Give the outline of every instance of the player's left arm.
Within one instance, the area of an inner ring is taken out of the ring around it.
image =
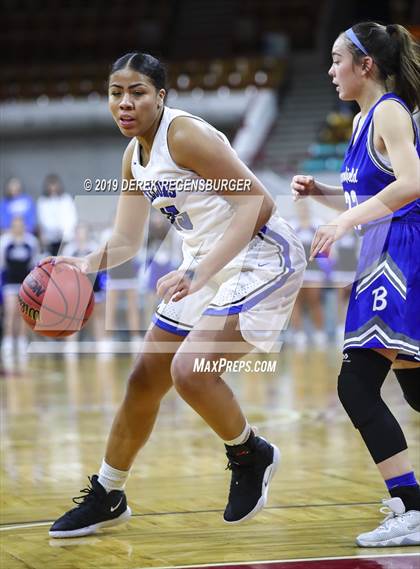
[[[412,120],[407,111],[397,102],[390,100],[380,104],[374,112],[374,128],[378,136],[382,139],[388,154],[396,180],[388,185],[380,192],[362,204],[353,209],[353,216],[351,210],[347,211],[347,221],[351,226],[366,223],[381,218],[394,212],[411,202],[420,197],[420,163],[416,148]]]
[[[374,112],[374,126],[376,134],[382,139],[388,154],[396,180],[392,182],[377,194],[364,202],[344,212],[328,225],[318,230],[311,248],[311,258],[323,253],[327,253],[333,242],[337,240],[354,226],[376,220],[389,215],[411,202],[420,198],[420,162],[414,142],[413,124],[410,116],[404,108],[397,102],[389,100],[380,104]]]
[[[178,117],[171,126],[168,135],[169,148],[173,159],[179,166],[196,172],[200,177],[211,180],[231,180],[231,190],[218,192],[234,208],[232,220],[224,233],[215,244],[213,248],[201,261],[196,269],[192,287],[189,282],[179,283],[179,275],[177,270],[162,278],[158,284],[158,294],[168,299],[176,292],[173,300],[178,300],[198,289],[237,255],[240,253],[270,218],[275,207],[274,201],[259,180],[239,159],[235,153],[206,123],[190,118]]]

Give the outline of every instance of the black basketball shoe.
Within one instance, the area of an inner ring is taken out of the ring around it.
[[[131,515],[131,511],[127,504],[125,493],[122,491],[114,490],[108,493],[105,489],[98,481],[98,476],[94,475],[88,479],[92,485],[80,491],[85,495],[73,498],[73,502],[79,505],[67,512],[52,525],[49,531],[50,536],[56,538],[78,537],[88,535],[94,533],[101,528],[114,526],[123,523],[129,519]]]
[[[241,445],[229,446],[225,445],[229,462],[227,468],[232,471],[232,475],[228,502],[223,516],[226,523],[240,523],[253,517],[266,505],[269,484],[277,469],[280,458],[280,451],[276,446],[257,436],[252,432],[247,442]]]

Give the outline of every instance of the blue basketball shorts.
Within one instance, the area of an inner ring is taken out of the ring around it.
[[[379,223],[368,228],[363,237],[357,271],[350,298],[345,328],[344,349],[355,348],[389,348],[399,350],[399,357],[420,362],[420,216],[412,214],[388,223]]]

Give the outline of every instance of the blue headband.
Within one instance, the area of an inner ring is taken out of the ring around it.
[[[361,51],[367,56],[369,55],[367,51],[357,37],[352,28],[350,28],[345,31],[345,34],[350,41]]]

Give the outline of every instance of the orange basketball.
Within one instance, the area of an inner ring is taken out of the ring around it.
[[[22,316],[27,324],[36,332],[42,335],[52,337],[61,337],[68,336],[78,331],[85,325],[91,314],[94,306],[93,288],[89,278],[76,267],[65,263],[52,264],[47,263],[33,269],[24,280],[20,288],[18,299]]]

